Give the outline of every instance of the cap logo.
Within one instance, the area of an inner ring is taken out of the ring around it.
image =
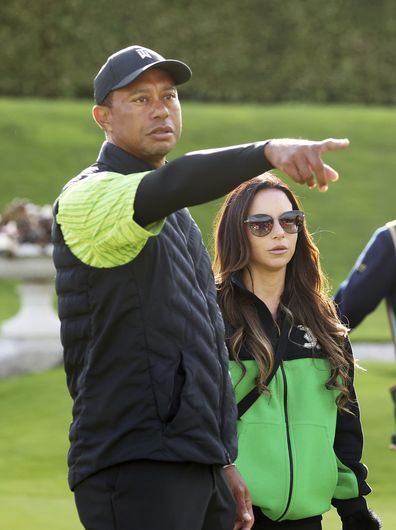
[[[152,59],[152,57],[149,52],[145,49],[144,48],[140,48],[136,50],[140,57],[143,59],[146,57]]]

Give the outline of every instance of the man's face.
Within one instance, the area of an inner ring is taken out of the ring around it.
[[[139,78],[128,85],[113,92],[112,97],[112,105],[109,110],[106,131],[108,140],[131,154],[155,167],[159,167],[165,162],[165,158],[175,145],[181,134],[181,109],[176,88],[172,77],[162,69],[154,68],[142,74]]]

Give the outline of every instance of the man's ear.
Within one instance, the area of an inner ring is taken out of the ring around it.
[[[111,126],[109,118],[110,118],[111,110],[109,107],[100,105],[95,105],[92,109],[92,115],[94,119],[98,126],[106,132],[111,132]]]

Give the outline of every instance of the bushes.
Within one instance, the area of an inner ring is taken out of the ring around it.
[[[165,55],[187,61],[193,69],[193,81],[182,89],[186,98],[203,100],[272,102],[276,101],[355,102],[391,104],[396,102],[396,75],[394,67],[394,51],[396,43],[396,28],[394,21],[396,6],[393,0],[374,2],[367,0],[262,0],[230,0],[226,2],[174,0],[146,0],[140,3],[118,0],[111,3],[100,0],[65,0],[58,2],[47,0],[12,0],[0,6],[0,34],[3,50],[0,68],[0,95],[66,97],[92,97],[92,79],[109,54],[132,43],[139,43],[158,50]]]

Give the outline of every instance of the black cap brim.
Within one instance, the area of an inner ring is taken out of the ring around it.
[[[145,66],[135,71],[124,78],[111,89],[114,90],[121,88],[129,84],[138,78],[144,72],[154,68],[159,68],[169,73],[177,86],[186,82],[191,78],[192,72],[190,68],[183,62],[175,60],[164,60],[158,61]]]

